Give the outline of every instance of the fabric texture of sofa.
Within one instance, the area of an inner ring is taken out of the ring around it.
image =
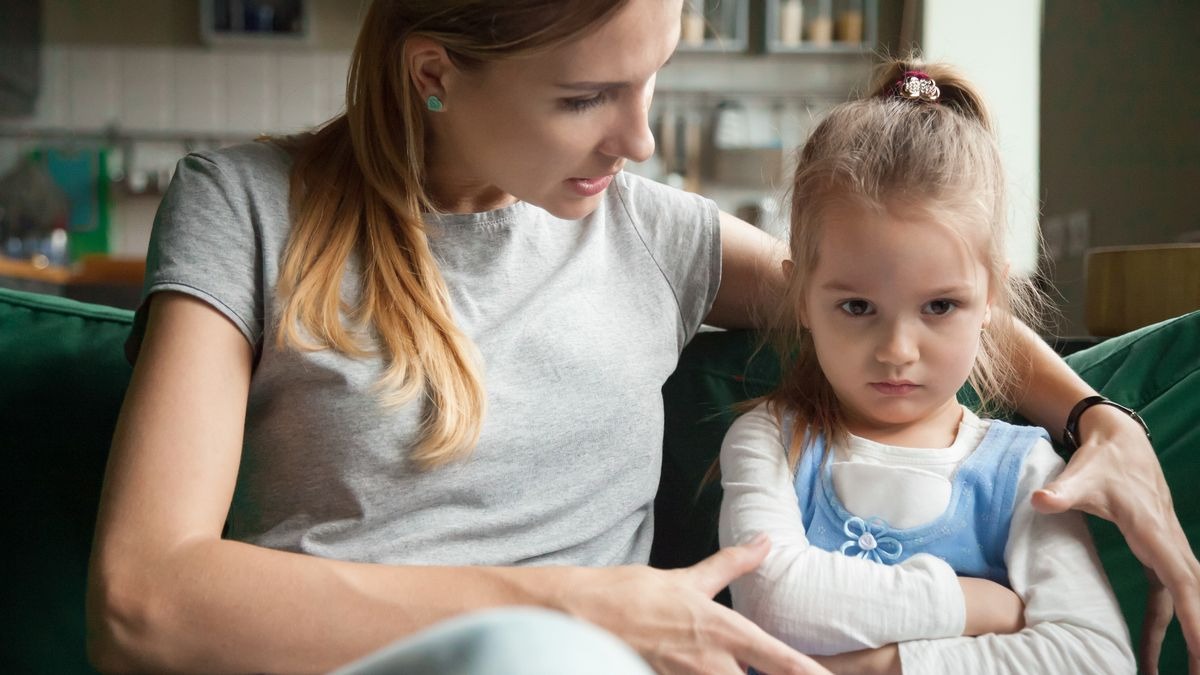
[[[85,654],[83,606],[88,558],[103,472],[114,424],[131,371],[121,349],[132,320],[132,312],[53,297],[0,289],[0,406],[4,422],[0,436],[9,464],[0,493],[10,505],[4,520],[4,538],[15,546],[8,556],[11,573],[4,654],[0,660],[9,672],[90,673]],[[666,418],[663,477],[656,505],[657,521],[652,563],[665,568],[691,564],[716,550],[715,525],[720,486],[703,484],[702,478],[716,457],[724,431],[736,415],[734,404],[766,392],[778,378],[778,365],[768,351],[758,351],[753,334],[742,332],[704,332],[684,350],[678,369],[664,387]],[[1200,542],[1200,493],[1192,488],[1200,479],[1200,342],[1200,311],[1112,339],[1067,358],[1072,367],[1105,395],[1140,410],[1150,426],[1184,526],[1192,543]],[[1136,639],[1144,606],[1145,576],[1117,531],[1108,522],[1090,520],[1102,558]],[[1161,673],[1186,672],[1186,650],[1177,624],[1173,624],[1164,646]]]

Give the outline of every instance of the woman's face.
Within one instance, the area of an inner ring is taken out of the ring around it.
[[[451,68],[443,78],[445,111],[427,114],[432,134],[429,150],[430,192],[442,207],[451,211],[480,211],[506,204],[514,198],[540,206],[558,217],[575,220],[595,210],[613,175],[620,171],[627,160],[641,162],[652,156],[654,145],[647,118],[657,73],[674,51],[680,27],[681,0],[633,0],[600,28],[543,54],[499,61],[469,72]]]

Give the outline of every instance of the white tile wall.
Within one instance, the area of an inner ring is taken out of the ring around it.
[[[121,69],[117,50],[108,48],[77,48],[68,52],[67,67],[69,102],[69,125],[74,128],[103,128],[119,118],[121,110]]]
[[[176,117],[174,93],[170,84],[174,79],[174,60],[172,52],[166,49],[147,49],[138,51],[128,50],[120,52],[120,81],[119,116],[121,127],[161,131],[169,130],[175,122]]]
[[[287,131],[296,131],[310,127],[322,121],[323,109],[327,102],[327,91],[324,78],[324,60],[300,54],[294,55],[281,55],[278,60],[278,70],[276,94],[278,117],[278,122],[281,129]]]
[[[99,131],[112,127],[127,133],[143,132],[216,135],[232,139],[253,137],[258,134],[296,131],[323,122],[342,110],[349,53],[325,51],[295,52],[268,50],[228,50],[141,48],[106,48],[48,45],[43,50],[41,89],[34,113],[30,118],[0,120],[1,124],[36,129]]]
[[[278,130],[281,125],[278,115],[279,105],[277,80],[278,58],[275,54],[264,52],[235,52],[225,57],[226,108],[227,112],[226,125],[230,131],[252,136]]]
[[[174,52],[174,80],[163,84],[172,89],[175,106],[174,129],[181,131],[216,133],[226,130],[225,80],[226,70],[223,54],[190,50]]]

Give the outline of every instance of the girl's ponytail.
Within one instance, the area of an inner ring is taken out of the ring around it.
[[[869,98],[907,99],[899,93],[911,77],[930,80],[935,83],[939,95],[934,102],[915,97],[911,102],[915,104],[931,103],[948,107],[971,119],[978,121],[989,133],[994,133],[994,127],[981,93],[958,69],[948,64],[936,63],[926,64],[915,58],[911,57],[884,63],[878,68],[870,90]]]

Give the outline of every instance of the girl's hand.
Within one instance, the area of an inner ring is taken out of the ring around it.
[[[891,644],[873,649],[869,649],[835,655],[814,657],[816,661],[833,672],[843,675],[901,675],[902,669],[897,645]]]
[[[986,579],[966,577],[958,577],[964,596],[966,612],[965,636],[976,636],[986,634],[1013,634],[1024,628],[1024,604],[1018,595],[1007,587]]]
[[[1033,495],[1033,506],[1040,511],[1053,514],[1074,508],[1111,521],[1117,525],[1134,554],[1147,568],[1152,580],[1139,654],[1140,669],[1147,673],[1155,673],[1162,641],[1172,610],[1178,615],[1189,650],[1189,673],[1200,675],[1200,565],[1188,542],[1174,509],[1168,486],[1154,450],[1139,425],[1124,414],[1108,406],[1094,406],[1083,413],[1080,426],[1083,442],[1060,477]]]
[[[770,675],[829,673],[823,667],[777,640],[734,611],[712,601],[712,597],[734,579],[758,567],[771,547],[765,536],[748,545],[727,548],[691,567],[675,570],[659,570],[642,566],[580,570],[583,577],[560,598],[560,607],[571,614],[605,628],[632,646],[660,674],[741,674],[747,665]]]

